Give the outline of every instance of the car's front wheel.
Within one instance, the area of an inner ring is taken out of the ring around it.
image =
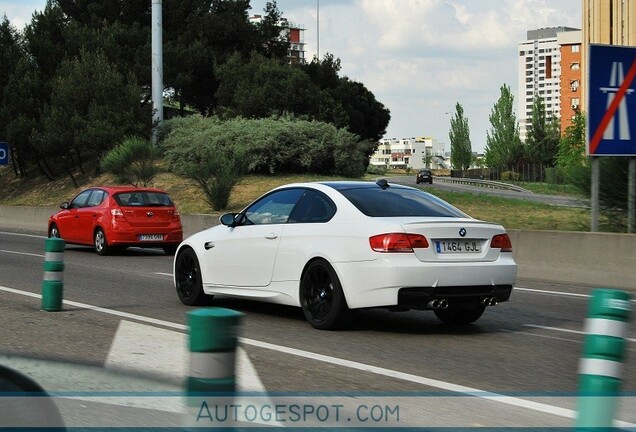
[[[478,320],[482,315],[486,307],[482,305],[478,305],[473,308],[456,308],[450,307],[446,309],[438,309],[434,310],[437,317],[443,322],[449,324],[464,325],[472,323]]]
[[[49,229],[48,237],[51,238],[60,238],[60,235],[59,230],[56,224],[52,224]]]
[[[196,254],[193,249],[186,247],[181,250],[176,258],[175,273],[176,290],[179,298],[183,304],[191,306],[204,304],[207,301],[211,300],[213,296],[208,296],[204,293],[202,285],[202,280],[199,262]]]
[[[94,246],[95,250],[98,255],[107,255],[111,252],[112,248],[108,244],[106,236],[104,232],[100,227],[94,232]]]
[[[314,328],[322,330],[333,330],[345,327],[349,324],[351,313],[347,305],[341,285],[337,276],[330,264],[323,260],[317,260],[310,263],[304,272],[300,286],[300,297],[302,309],[307,320]]]

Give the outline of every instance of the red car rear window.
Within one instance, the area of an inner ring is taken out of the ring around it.
[[[134,191],[132,192],[123,192],[114,195],[114,198],[118,205],[123,207],[132,206],[157,207],[162,206],[173,206],[174,204],[166,193],[146,191]]]

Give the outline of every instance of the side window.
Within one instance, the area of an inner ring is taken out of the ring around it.
[[[105,194],[106,193],[102,190],[93,190],[93,191],[87,203],[87,207],[97,206],[100,205],[104,198]]]
[[[85,207],[87,202],[88,198],[92,191],[90,190],[85,190],[73,199],[69,206],[69,208],[78,208]]]
[[[304,194],[294,209],[289,219],[289,223],[323,223],[329,221],[335,214],[336,208],[332,201],[322,193],[314,190],[306,190]]]
[[[244,217],[243,224],[281,224],[287,222],[294,207],[304,192],[303,189],[284,189],[270,194],[262,198],[249,207],[244,213]]]

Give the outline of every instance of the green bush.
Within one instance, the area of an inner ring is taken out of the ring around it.
[[[160,154],[159,150],[148,140],[138,137],[128,137],[120,144],[105,154],[101,161],[101,168],[114,174],[118,182],[140,186],[148,186],[157,174],[158,170],[154,163]]]
[[[519,181],[521,177],[520,173],[512,171],[505,171],[500,174],[500,180],[505,182],[506,181]]]

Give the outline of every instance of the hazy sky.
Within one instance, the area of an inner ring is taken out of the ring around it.
[[[277,5],[283,16],[305,28],[305,40],[308,60],[317,53],[317,13],[319,9],[320,57],[328,52],[341,59],[342,65],[341,75],[362,83],[392,112],[386,138],[430,136],[449,145],[448,133],[450,118],[457,102],[461,103],[469,122],[473,151],[482,151],[485,145],[486,131],[490,129],[489,113],[499,97],[501,84],[508,84],[516,96],[517,86],[517,44],[526,39],[526,30],[560,26],[581,27],[581,0],[278,0]],[[14,26],[20,29],[29,21],[34,10],[43,8],[45,0],[0,1],[0,14],[5,13]],[[262,13],[267,0],[252,0],[252,14]]]

